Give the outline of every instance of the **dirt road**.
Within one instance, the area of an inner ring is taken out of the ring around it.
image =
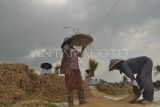
[[[94,97],[90,98],[87,102],[87,104],[79,106],[78,106],[78,100],[75,101],[75,105],[77,105],[77,106],[74,107],[78,107],[160,107],[160,103],[158,98],[157,100],[156,98],[157,102],[149,104],[149,105],[132,104],[127,103],[133,98],[130,96],[122,96],[118,97],[107,95],[104,93],[98,91],[95,87],[91,87],[91,90]],[[37,100],[30,100],[32,101],[27,101],[20,103],[15,104],[13,107],[49,107],[45,105],[49,105],[47,104],[49,103]],[[54,103],[54,105],[57,105],[59,107],[68,107],[68,103],[66,102],[63,102],[59,103]],[[159,92],[156,92],[157,96],[155,97],[159,97]],[[44,105],[41,105],[42,104]]]
[[[92,92],[94,97],[88,100],[87,104],[79,106],[75,106],[78,107],[145,107],[142,105],[135,104],[131,104],[127,103],[133,98],[131,97],[127,97],[120,100],[113,100],[105,98],[106,94],[98,91],[96,88],[92,87]]]

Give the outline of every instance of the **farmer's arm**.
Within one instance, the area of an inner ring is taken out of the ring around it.
[[[133,91],[136,96],[139,96],[140,94],[139,90],[139,86],[138,85],[135,77],[134,76],[134,75],[130,69],[127,64],[123,63],[121,66],[121,69],[124,74],[131,79],[133,87]]]
[[[83,54],[76,49],[73,50],[75,50],[75,54],[79,57],[83,56],[81,55]]]
[[[86,47],[87,46],[82,46],[80,53],[79,51],[75,49],[76,53],[78,57],[82,57],[82,55]]]
[[[132,80],[130,81],[136,80],[136,77],[135,79],[134,75],[130,69],[127,64],[123,63],[122,63],[121,67],[121,71],[129,78]]]

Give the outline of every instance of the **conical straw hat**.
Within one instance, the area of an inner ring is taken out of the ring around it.
[[[124,60],[120,59],[112,59],[111,61],[110,59],[109,71],[110,71],[114,70],[117,65],[122,62],[124,62]]]

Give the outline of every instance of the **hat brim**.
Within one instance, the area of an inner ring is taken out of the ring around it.
[[[109,72],[110,71],[114,70],[117,65],[122,62],[124,62],[124,60],[120,60],[116,62],[109,68]]]

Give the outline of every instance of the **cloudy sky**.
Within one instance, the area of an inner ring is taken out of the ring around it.
[[[99,67],[96,72],[96,78],[102,78],[108,81],[117,81],[121,80],[122,76],[116,71],[109,73],[108,68],[109,60],[112,58],[124,58],[124,59],[132,57],[145,55],[150,57],[154,60],[154,65],[160,64],[160,29],[159,31],[160,25],[160,0],[0,0],[0,63],[24,63],[37,70],[40,70],[39,65],[44,62],[49,62],[54,65],[60,62],[61,56],[60,46],[62,42],[64,37],[72,35],[75,32],[88,33],[93,36],[94,40],[93,44],[86,49],[86,53],[94,52],[93,49],[97,51],[93,53],[95,58],[99,63]],[[85,53],[84,56],[80,61],[81,71],[84,76],[84,71],[87,67],[87,62],[89,58]],[[119,55],[113,55],[113,50],[121,51]],[[42,55],[41,51],[42,52],[51,52],[53,55],[48,54]],[[154,80],[158,79],[160,77],[156,77]],[[99,50],[103,50],[100,54]],[[107,57],[106,55],[107,50]]]

